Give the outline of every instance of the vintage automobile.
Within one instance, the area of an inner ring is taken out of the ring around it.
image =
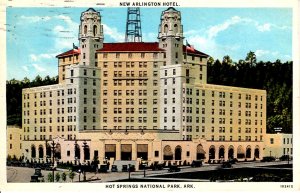
[[[99,173],[107,173],[108,171],[108,166],[106,165],[100,165],[100,168],[98,170]]]
[[[117,165],[112,165],[111,170],[111,172],[118,172],[118,170]]]
[[[171,172],[179,172],[181,170],[177,165],[174,165],[170,166],[170,167],[168,171]]]
[[[201,160],[193,160],[191,166],[192,167],[201,167],[203,165]]]
[[[276,160],[275,157],[271,156],[267,156],[263,157],[264,158],[260,161],[263,162],[271,162]]]

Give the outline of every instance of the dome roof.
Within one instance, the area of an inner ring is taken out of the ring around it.
[[[166,11],[179,12],[173,7],[169,7]]]
[[[93,8],[89,8],[85,11],[87,12],[89,11],[94,12],[98,12]]]

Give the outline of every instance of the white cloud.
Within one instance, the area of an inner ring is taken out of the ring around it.
[[[270,31],[271,25],[270,23],[266,23],[262,25],[258,25],[258,23],[256,26],[257,30],[261,32]]]
[[[33,62],[42,61],[44,59],[52,59],[59,53],[44,53],[40,54],[37,55],[35,54],[30,54],[29,56],[31,61]]]
[[[38,59],[36,55],[34,54],[30,54],[29,56],[31,60],[31,61],[36,62]]]
[[[56,19],[63,21],[65,25],[58,25],[53,28],[53,32],[56,38],[55,39],[55,50],[61,51],[65,51],[66,49],[70,49],[72,48],[72,44],[77,42],[78,28],[78,23],[74,22],[71,17],[63,15],[59,15],[54,17]]]
[[[208,32],[208,38],[210,39],[215,38],[218,34],[219,32],[227,30],[230,26],[234,25],[241,22],[243,20],[238,16],[233,16],[233,17],[227,20],[223,23],[210,27],[207,32]]]
[[[24,22],[34,23],[42,21],[47,21],[51,19],[51,17],[47,16],[41,17],[43,16],[26,16],[22,15],[21,17],[20,15],[20,20],[21,18],[22,22],[26,21]]]
[[[35,71],[42,72],[46,71],[46,69],[35,63],[31,65],[37,70]]]
[[[105,35],[107,35],[111,37],[113,39],[118,42],[124,42],[125,38],[123,33],[122,35],[120,32],[118,32],[117,28],[112,28],[105,24],[103,24],[103,28]]]
[[[22,66],[23,70],[27,72],[29,72],[29,70],[28,66]]]
[[[272,56],[272,58],[282,58],[282,56],[278,51],[264,50],[259,50],[261,49],[257,50],[256,49],[255,54],[257,57],[258,58],[262,59],[267,56],[268,57]],[[283,57],[289,59],[290,59],[292,58],[288,55],[284,55]]]

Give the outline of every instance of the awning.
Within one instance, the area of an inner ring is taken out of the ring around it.
[[[132,145],[130,144],[122,144],[121,147],[121,152],[132,152]]]
[[[164,147],[164,151],[163,151],[165,156],[172,156],[173,154],[170,146],[168,145]]]
[[[204,151],[202,146],[200,145],[198,145],[197,148],[197,153],[200,154],[205,154],[207,152]]]
[[[237,154],[245,154],[245,152],[241,146],[239,146],[237,150]]]
[[[148,145],[146,144],[137,144],[137,152],[148,152]]]
[[[105,152],[116,152],[116,145],[114,144],[106,144],[105,147]]]

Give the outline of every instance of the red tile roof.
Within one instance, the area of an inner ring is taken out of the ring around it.
[[[69,50],[63,53],[56,56],[58,58],[68,56],[75,55],[79,55],[80,53],[80,49],[71,49],[73,50]]]
[[[155,52],[164,51],[164,49],[159,48],[159,46],[158,42],[126,42],[122,43],[104,43],[103,48],[96,51],[99,52],[130,52],[128,51],[135,52]]]
[[[188,48],[186,51],[186,47],[187,46],[183,45],[183,51],[184,55],[187,51],[188,54],[195,55],[199,55],[204,57],[208,57],[210,56],[206,54],[195,49],[193,50]]]
[[[166,50],[159,48],[159,46],[158,42],[126,42],[124,43],[104,43],[102,49],[97,50],[97,52],[161,52]],[[187,46],[183,45],[183,53],[187,52],[189,54],[194,55],[198,55],[203,57],[207,57],[210,56],[206,54],[195,49],[194,50],[188,49],[186,51],[186,47]],[[67,56],[76,55],[80,54],[80,49],[77,50],[73,49],[65,52],[56,56],[58,58]]]

